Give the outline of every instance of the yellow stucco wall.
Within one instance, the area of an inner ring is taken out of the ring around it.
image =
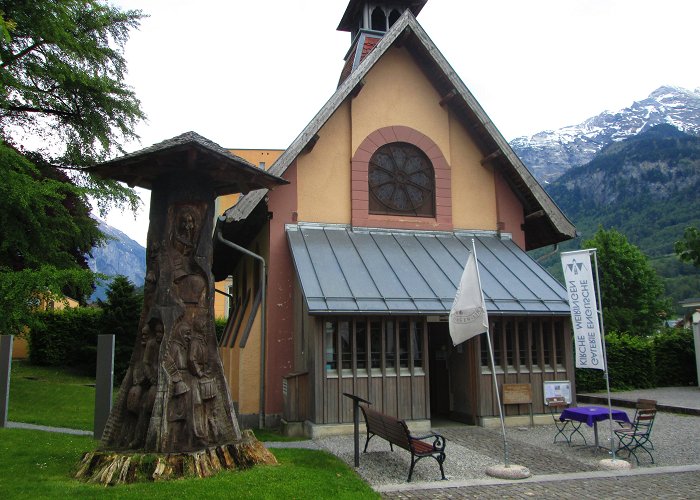
[[[228,302],[227,297],[219,293],[215,293],[214,310],[215,318],[220,319],[227,318],[228,314]],[[229,291],[229,286],[233,284],[233,280],[229,278],[216,283],[215,286],[216,289],[226,293]]]
[[[284,150],[274,149],[229,149],[230,152],[242,158],[256,166],[267,169],[280,157]],[[215,202],[215,210],[216,216],[221,215],[238,201],[240,194],[237,193],[218,197]],[[225,318],[227,315],[226,300],[226,296],[216,293],[214,308],[216,318]],[[214,286],[219,290],[226,292],[228,287],[229,281],[219,281]]]
[[[389,50],[364,78],[365,85],[357,97],[344,102],[318,133],[320,138],[311,153],[300,155],[298,161],[298,221],[350,224],[351,218],[351,170],[350,159],[369,134],[380,128],[399,125],[410,127],[426,135],[438,145],[451,168],[452,182],[452,216],[454,229],[497,230],[496,195],[493,172],[490,166],[482,166],[480,162],[483,156],[462,124],[444,107],[440,106],[441,97],[406,50],[393,48]]]
[[[26,333],[21,336],[14,336],[13,340],[12,351],[12,359],[27,359],[29,356],[29,352],[28,333]]]
[[[430,83],[405,49],[393,48],[386,52],[365,78],[365,85],[360,93],[352,102],[352,147],[353,153],[360,144],[371,132],[384,127],[399,125],[408,126],[430,137],[441,149],[448,163],[451,163],[449,143],[449,121],[447,111],[439,105],[441,97]]]
[[[260,308],[257,313],[245,349],[236,348],[239,354],[238,373],[238,393],[239,413],[244,414],[253,414],[258,413],[260,405],[260,342],[261,338],[260,331]]]
[[[459,120],[452,115],[450,119],[450,142],[451,150],[450,155],[453,159],[451,171],[452,179],[452,213],[454,229],[483,230],[495,230],[497,226],[497,215],[495,181],[492,167],[480,165],[482,155]]]
[[[350,224],[351,211],[351,193],[350,160],[352,153],[350,146],[350,103],[344,102],[319,131],[319,140],[311,152],[299,156],[297,162],[297,171],[298,221]]]
[[[229,149],[230,152],[246,160],[256,166],[262,168],[269,169],[272,164],[279,158],[284,151],[279,149]]]
[[[229,208],[235,204],[239,197],[239,194],[233,194],[218,197],[215,201],[215,213],[217,217],[221,215]],[[225,296],[215,292],[214,297],[214,310],[215,318],[227,318],[227,301]],[[215,288],[226,293],[231,282],[229,278],[215,283]]]
[[[249,319],[254,299],[252,288],[248,306],[243,316],[235,343],[232,348],[220,348],[219,352],[222,360],[233,400],[238,403],[238,410],[240,414],[257,414],[260,406],[260,366],[261,332],[261,312],[260,308],[256,311],[254,319],[245,348],[241,349],[239,346]],[[255,275],[254,267],[259,265],[257,260],[253,261],[250,257],[244,257],[234,271],[233,284],[236,295],[245,297],[245,291],[241,289],[241,275],[245,271],[247,286],[251,289]],[[265,227],[260,235],[253,243],[250,248],[254,251],[258,246],[264,259],[269,260],[267,231]],[[217,293],[217,301],[224,302],[224,297]]]

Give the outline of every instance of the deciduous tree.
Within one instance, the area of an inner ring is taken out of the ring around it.
[[[696,227],[686,227],[683,238],[675,243],[674,249],[679,258],[683,262],[691,263],[696,267],[700,267],[700,230]]]
[[[3,295],[0,325],[0,333],[16,333],[32,320],[28,314],[40,296],[53,297],[65,292],[79,298],[90,291],[94,277],[87,267],[85,254],[103,238],[90,214],[89,196],[95,200],[102,212],[113,206],[136,208],[140,202],[134,191],[115,182],[101,180],[84,173],[82,168],[120,152],[122,142],[135,137],[134,125],[145,117],[133,90],[124,83],[126,68],[123,50],[130,29],[137,27],[142,16],[141,11],[122,11],[100,0],[29,1],[24,0],[0,0],[0,214],[0,289]]]
[[[5,134],[9,127],[18,127],[40,135],[43,139],[63,146],[59,160],[63,166],[84,166],[115,152],[124,139],[135,138],[134,127],[144,116],[133,90],[125,83],[126,63],[122,49],[128,38],[129,30],[138,26],[142,15],[140,11],[122,11],[99,0],[28,1],[24,0],[0,0],[0,10],[2,17],[0,44],[0,123]]]
[[[584,248],[596,248],[597,250],[603,310],[606,330],[642,335],[652,334],[660,327],[670,307],[668,300],[664,298],[664,288],[663,283],[649,263],[645,255],[635,246],[628,242],[625,236],[614,229],[606,230],[599,228],[593,238],[582,243]]]

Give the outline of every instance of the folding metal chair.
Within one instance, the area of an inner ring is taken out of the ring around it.
[[[617,421],[618,424],[624,429],[631,429],[636,421],[637,415],[640,409],[657,409],[657,401],[650,399],[638,398],[635,407],[635,413],[633,418],[631,422]],[[648,442],[649,448],[653,450],[654,448],[653,444],[649,438]]]
[[[556,443],[559,436],[561,435],[570,447],[570,444],[574,434],[578,433],[587,445],[585,437],[580,430],[581,422],[569,419],[560,420],[560,413],[569,406],[563,396],[555,396],[553,397],[546,398],[546,403],[552,416],[557,432],[554,437],[553,443]],[[572,431],[567,435],[566,430],[568,433],[569,428]]]
[[[635,418],[630,428],[626,428],[618,429],[614,431],[619,440],[618,452],[625,450],[628,452],[628,456],[633,455],[639,465],[639,459],[635,451],[640,448],[646,452],[650,457],[653,464],[654,460],[651,450],[653,449],[650,439],[652,429],[655,419],[656,409],[641,408],[636,411]]]

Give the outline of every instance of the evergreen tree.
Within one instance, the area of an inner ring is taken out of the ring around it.
[[[106,301],[98,304],[103,309],[102,326],[102,334],[115,334],[115,380],[122,380],[127,370],[133,348],[136,340],[142,306],[142,295],[138,293],[134,285],[124,276],[119,275],[113,278],[106,293]]]
[[[663,283],[649,263],[645,255],[635,246],[629,243],[624,235],[614,229],[606,230],[599,228],[593,238],[583,243],[583,248],[597,248],[597,254],[605,327],[607,331],[625,332],[636,335],[648,335],[654,333],[662,324],[670,307],[668,300],[663,298],[664,290]]]

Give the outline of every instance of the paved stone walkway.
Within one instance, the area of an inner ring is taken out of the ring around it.
[[[551,452],[533,445],[524,443],[511,439],[508,443],[508,453],[509,463],[526,465],[531,472],[536,475],[545,474],[566,473],[597,470],[596,467],[562,455],[553,460]],[[495,449],[502,453],[503,447],[503,437],[499,431],[475,426],[466,426],[457,428],[439,428],[439,433],[443,435],[449,443],[455,443],[477,451],[486,455],[493,455]]]
[[[51,432],[67,434],[92,436],[94,432],[83,430],[66,428],[58,427],[54,427],[32,424],[27,423],[15,422],[8,421],[6,424],[6,428],[13,428],[33,430],[38,430],[46,432]]]
[[[573,478],[560,474],[515,482],[488,484],[471,484],[446,488],[417,489],[381,492],[383,499],[530,499],[534,498],[541,499],[630,499],[650,498],[659,499],[700,499],[700,466],[683,468],[688,470],[673,468],[659,468],[652,471],[647,470],[640,474],[628,474],[602,477],[593,473],[587,477]]]
[[[449,487],[434,483],[390,485],[377,488],[383,498],[388,499],[546,499],[636,499],[644,498],[663,499],[700,499],[700,455],[694,465],[642,467],[624,471],[601,471],[574,458],[555,456],[536,446],[524,446],[516,440],[509,440],[509,462],[526,464],[533,474],[530,478],[517,481],[493,480],[450,481]],[[700,415],[700,387],[662,388],[610,394],[613,401],[634,403],[638,397],[654,399],[668,411],[696,415]],[[451,441],[465,444],[485,452],[503,447],[500,434],[477,426],[451,430],[447,428],[439,430]],[[598,399],[606,395],[597,394],[578,395],[591,398],[590,402],[599,403]]]

